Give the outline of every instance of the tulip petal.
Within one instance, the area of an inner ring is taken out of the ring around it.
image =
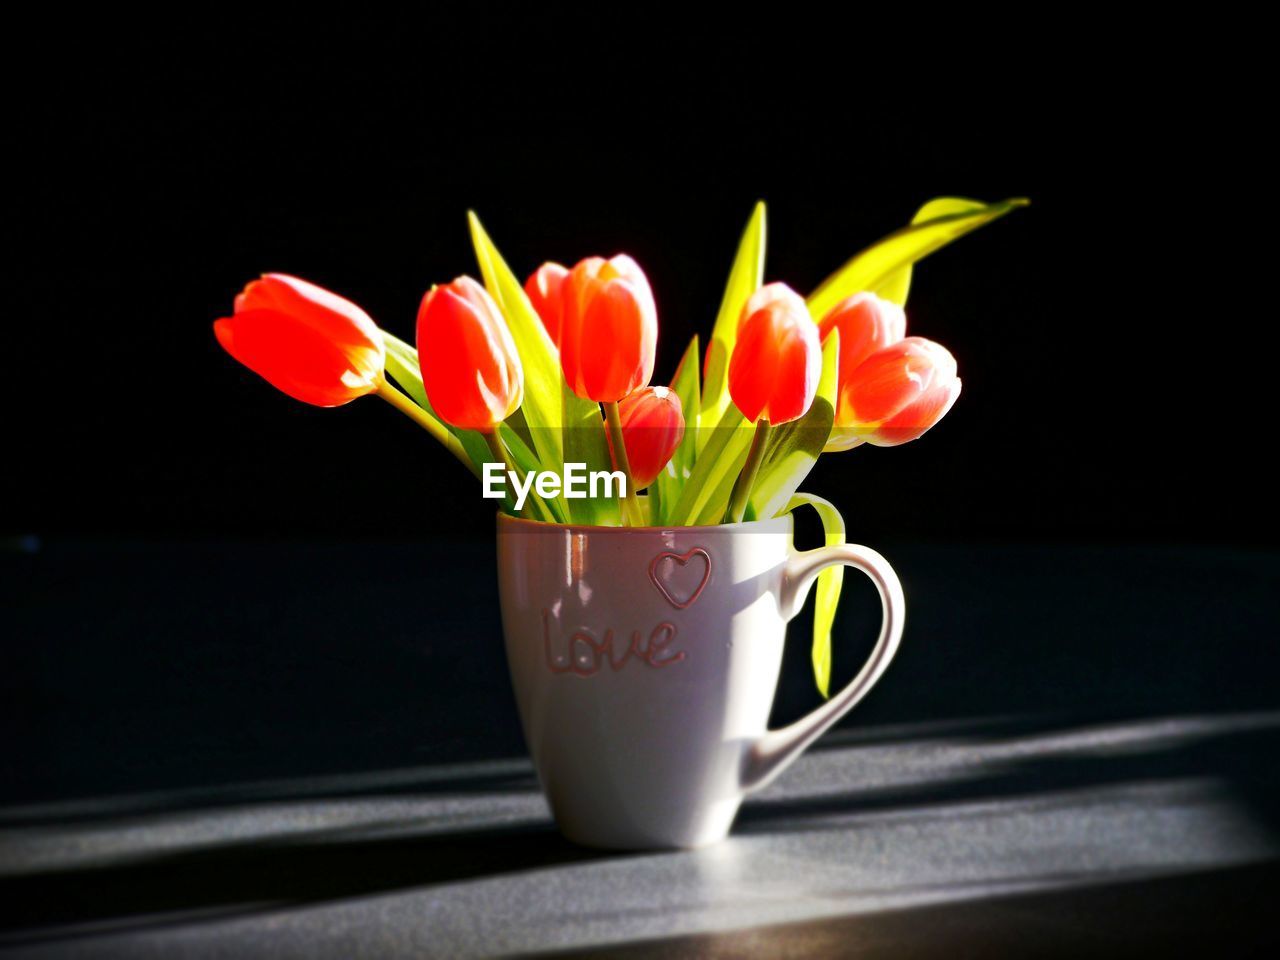
[[[774,337],[772,319],[767,311],[756,311],[740,328],[729,366],[728,377],[729,391],[732,401],[748,422],[755,423],[764,412],[772,395],[778,367],[770,354]]]
[[[639,269],[630,258],[621,255],[612,261],[590,258],[576,265],[565,282],[563,325],[561,331],[561,364],[567,382],[577,395],[601,402],[615,402],[648,383],[652,375],[657,334],[656,310],[647,280],[633,278]]]
[[[909,337],[878,351],[861,364],[845,381],[838,421],[842,426],[877,423],[889,419],[915,400],[939,380],[947,380],[954,376],[955,366],[954,358],[941,346],[919,337]]]
[[[649,487],[666,466],[683,437],[685,428],[679,396],[665,387],[645,387],[629,395],[619,403],[619,414],[631,472],[637,490]]]
[[[836,394],[839,344],[838,330],[823,346],[821,375],[815,396],[805,415],[771,430],[765,458],[751,491],[747,513],[748,519],[767,519],[779,514],[816,463],[831,432]]]
[[[524,289],[530,301],[543,323],[551,339],[558,347],[564,310],[563,303],[564,281],[569,271],[562,265],[552,262],[546,262],[526,280]]]
[[[760,310],[772,305],[777,309],[808,316],[808,311],[803,298],[785,283],[774,282],[762,286],[749,296],[743,308],[739,321],[739,328],[751,316]]]
[[[865,438],[873,445],[884,447],[896,446],[918,438],[935,425],[950,409],[959,395],[961,388],[961,380],[958,378],[938,384],[924,393],[915,401],[905,407],[893,417],[883,423],[871,434]]]
[[[433,288],[424,298],[418,317],[418,353],[425,388],[431,404],[441,418],[455,427],[489,432],[519,405],[523,392],[523,377],[512,339],[490,295],[471,278],[461,277],[449,285]]]
[[[789,422],[804,415],[812,404],[822,367],[822,353],[817,327],[812,321],[802,300],[783,284],[769,284],[748,301],[762,305],[746,318],[739,330],[733,356],[730,360],[728,380],[731,397],[745,417],[753,423],[762,416],[775,425]]]
[[[288,315],[309,326],[341,347],[373,349],[380,356],[383,348],[380,334],[375,323],[360,307],[346,299],[307,281],[285,274],[266,274],[258,280],[251,282],[236,299],[236,312],[255,310],[275,310]]]
[[[628,280],[637,291],[649,292],[649,286],[647,278],[643,271],[634,259],[626,254],[617,254],[606,262],[601,269],[600,278],[610,280],[619,278]]]
[[[590,349],[581,373],[588,397],[605,402],[618,401],[643,383],[638,379],[639,341],[633,299],[624,281],[607,282],[598,289],[587,305],[583,325],[583,345]]]
[[[805,415],[813,404],[822,370],[822,351],[816,327],[807,318],[792,325],[786,335],[786,344],[780,359],[777,386],[768,411],[770,422],[775,425],[787,423]]]
[[[905,313],[900,306],[868,292],[862,292],[844,300],[829,312],[819,323],[820,336],[825,341],[833,329],[839,329],[841,350],[840,367],[846,379],[856,368],[875,352],[904,338],[906,326]]]
[[[365,346],[352,351],[342,349],[304,320],[272,309],[248,309],[215,322],[214,331],[219,342],[229,354],[283,392],[304,402],[323,407],[339,406],[376,389],[376,375],[381,369],[381,354]]]

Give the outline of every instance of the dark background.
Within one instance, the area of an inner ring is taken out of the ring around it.
[[[16,174],[8,202],[18,270],[6,304],[18,345],[9,369],[11,482],[0,525],[5,533],[111,538],[487,535],[492,510],[466,472],[375,398],[334,411],[311,409],[277,393],[220,352],[209,327],[248,279],[267,269],[298,274],[355,300],[386,328],[411,339],[416,305],[428,285],[475,271],[464,215],[473,207],[521,277],[542,261],[628,251],[646,268],[662,322],[656,381],[666,382],[692,332],[709,333],[737,238],[757,197],[770,203],[767,276],[808,291],[856,250],[903,224],[930,196],[1031,197],[1032,205],[932,256],[917,271],[908,310],[910,331],[941,341],[956,354],[966,388],[953,413],[921,443],[824,457],[806,488],[837,501],[858,537],[1270,543],[1256,500],[1266,480],[1245,463],[1268,370],[1235,294],[1249,283],[1241,263],[1220,263],[1224,245],[1248,253],[1217,221],[1239,202],[1255,154],[1232,73],[1189,70],[1177,53],[1061,33],[1055,46],[1018,36],[886,43],[821,22],[736,28],[679,21],[626,25],[548,12],[487,18],[437,15],[421,28],[340,29],[323,37],[259,20],[235,30],[92,25],[11,63]]]
[[[1274,388],[1265,311],[1249,300],[1264,288],[1266,204],[1249,58],[1187,61],[1187,48],[1067,23],[1052,34],[992,32],[976,21],[932,37],[825,20],[731,24],[536,11],[313,30],[294,22],[140,24],[113,18],[17,43],[9,60],[11,282],[7,494],[0,529],[19,550],[6,557],[8,756],[14,783],[31,794],[97,787],[96,777],[237,777],[248,769],[327,768],[336,737],[354,766],[521,749],[501,658],[492,575],[492,505],[433,441],[375,397],[323,411],[283,396],[221,352],[210,328],[245,282],[265,269],[293,272],[349,297],[406,339],[428,285],[475,270],[464,213],[473,207],[520,276],[541,262],[628,251],[647,269],[660,310],[658,382],[666,382],[692,333],[709,333],[738,236],[757,197],[769,202],[768,276],[808,291],[856,250],[904,224],[930,196],[1029,197],[1033,204],[959,241],[916,268],[908,329],[945,343],[957,355],[965,390],[949,417],[917,443],[824,456],[805,485],[843,509],[852,539],[877,546],[901,568],[914,613],[896,694],[870,700],[859,722],[899,722],[1042,709],[1067,714],[1224,708],[1271,703],[1276,622],[1270,471],[1262,468]],[[834,679],[850,677],[873,627],[868,586],[847,577]],[[794,715],[814,704],[804,619],[795,626],[777,715]],[[1195,50],[1231,51],[1205,26]]]
[[[1266,201],[1249,58],[1187,61],[1187,49],[1076,23],[1010,34],[973,22],[932,37],[825,20],[734,24],[539,12],[432,16],[426,23],[304,29],[298,22],[167,25],[107,20],[15,45],[9,71],[13,261],[8,307],[8,481],[0,529],[20,551],[5,557],[7,758],[14,788],[27,795],[243,776],[522,750],[501,656],[492,571],[492,509],[472,478],[417,428],[374,397],[325,411],[283,396],[221,352],[209,327],[245,282],[265,269],[293,272],[350,297],[406,339],[425,288],[475,269],[464,214],[473,207],[520,276],[542,261],[629,251],[648,271],[661,313],[657,381],[667,380],[692,332],[709,332],[739,234],[757,197],[770,203],[767,276],[808,291],[860,247],[903,225],[930,196],[1029,197],[1032,203],[921,263],[908,304],[909,330],[942,341],[957,355],[965,391],[949,416],[920,442],[824,456],[805,486],[843,509],[852,538],[880,548],[903,573],[913,621],[892,693],[871,698],[855,720],[868,724],[1042,711],[1055,717],[1239,708],[1272,703],[1277,615],[1269,471],[1256,459],[1271,430],[1266,312],[1248,299],[1262,289]],[[850,677],[874,628],[871,588],[849,577],[836,635],[835,683]],[[794,627],[775,718],[794,716],[818,702],[808,670],[808,613]],[[1234,50],[1202,25],[1197,52]],[[815,543],[812,519],[801,520],[800,543]]]

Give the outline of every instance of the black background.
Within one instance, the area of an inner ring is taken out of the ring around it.
[[[952,414],[921,443],[824,457],[806,487],[838,502],[859,537],[1270,543],[1258,502],[1267,480],[1246,461],[1262,425],[1266,357],[1237,294],[1249,285],[1242,244],[1218,221],[1247,204],[1247,172],[1258,161],[1242,75],[1193,69],[1177,49],[1076,33],[987,35],[979,23],[938,41],[819,20],[789,25],[619,21],[547,12],[483,17],[435,14],[427,23],[306,35],[295,24],[252,21],[231,29],[103,23],[14,54],[10,67],[14,174],[8,228],[17,250],[7,320],[17,339],[9,369],[12,493],[0,522],[5,533],[139,538],[488,536],[493,511],[467,473],[376,398],[336,410],[314,410],[281,395],[223,355],[209,329],[247,279],[269,269],[299,274],[357,301],[388,329],[410,339],[417,302],[429,284],[475,271],[464,216],[473,207],[521,277],[543,260],[628,251],[646,268],[662,322],[656,381],[667,381],[690,334],[709,332],[738,235],[757,197],[769,202],[768,276],[807,291],[859,248],[901,225],[932,195],[1029,196],[1032,204],[928,259],[917,271],[908,310],[910,331],[941,341],[957,355],[966,388]]]
[[[944,342],[958,358],[965,391],[947,419],[917,443],[824,456],[804,486],[841,507],[852,539],[881,548],[904,577],[914,624],[891,693],[872,698],[854,719],[871,725],[1034,710],[1061,717],[1214,710],[1274,703],[1276,621],[1269,444],[1273,376],[1266,302],[1268,214],[1255,63],[1208,27],[1174,44],[1076,22],[1018,31],[972,21],[933,34],[829,19],[741,22],[539,11],[432,15],[423,24],[131,23],[115,17],[29,38],[8,57],[11,263],[7,494],[0,529],[20,549],[5,556],[6,662],[2,670],[11,779],[26,796],[100,789],[105,782],[205,782],[269,770],[321,770],[521,750],[494,604],[492,509],[471,477],[416,427],[374,397],[327,411],[285,397],[222,353],[210,328],[245,282],[266,269],[296,273],[347,296],[406,339],[425,288],[475,269],[464,212],[474,208],[520,276],[541,262],[628,251],[647,269],[661,314],[657,382],[668,379],[691,334],[709,332],[740,231],[757,197],[770,203],[767,276],[808,291],[857,249],[904,224],[930,196],[1029,197],[1032,203],[919,264],[908,306],[909,330]],[[872,589],[859,578],[846,578],[832,682],[851,677],[875,627]],[[775,721],[813,707],[807,611],[792,628]],[[815,522],[803,519],[798,542],[814,544]]]

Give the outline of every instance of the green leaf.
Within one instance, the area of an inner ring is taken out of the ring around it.
[[[473,473],[478,477],[482,476],[483,465],[491,459],[490,452],[484,439],[478,432],[459,429],[445,423],[436,415],[425,393],[416,349],[388,332],[382,331],[386,352],[386,371],[399,386],[430,416],[442,425],[451,438],[450,450],[460,459],[470,463]]]
[[[833,330],[823,345],[823,365],[815,399],[805,416],[771,430],[764,461],[749,499],[748,517],[752,519],[768,519],[783,511],[799,486],[811,471],[826,443],[833,425],[838,382],[839,330]]]
[[[720,494],[728,477],[728,491],[732,489],[732,477],[736,476],[735,463],[740,468],[749,448],[754,431],[736,407],[731,405],[726,409],[717,426],[712,430],[670,516],[670,525],[690,525],[696,522],[718,503],[721,515],[728,501],[728,493],[720,500]]]
[[[751,431],[746,431],[746,443],[736,444],[726,455],[731,458],[726,462],[725,469],[718,472],[719,478],[714,490],[705,502],[699,514],[691,521],[692,525],[718,525],[725,522],[725,516],[735,483],[744,466],[749,453]]]
[[[531,435],[522,408],[517,408],[505,422],[513,431],[518,434],[526,445],[532,447],[533,443]]]
[[[670,462],[663,470],[650,486],[644,491],[643,500],[643,510],[646,520],[645,526],[664,525],[663,495],[660,486],[660,482],[670,469]]]
[[[902,270],[964,235],[1028,203],[1023,197],[992,204],[958,198],[943,197],[931,201],[923,206],[910,225],[889,235],[856,255],[822,283],[808,298],[808,306],[815,320],[820,320],[840,301],[860,291],[877,291],[891,299],[905,300],[911,277],[902,275]]]
[[[835,564],[819,572],[815,592],[815,607],[811,658],[817,687],[824,698],[828,698],[832,660],[831,635],[843,580],[844,568],[843,564]],[[796,493],[790,500],[786,508],[788,512],[806,505],[813,507],[818,514],[824,527],[824,540],[827,547],[845,543],[845,524],[837,508],[827,500],[810,494]]]
[[[719,423],[730,403],[727,384],[728,365],[737,337],[737,327],[743,307],[748,299],[763,283],[766,236],[766,209],[763,201],[758,201],[741,238],[714,326],[706,360],[706,375],[702,388],[701,405],[702,423]],[[699,430],[696,441],[699,455],[710,439]]]
[[[562,391],[563,409],[563,441],[565,462],[584,463],[589,476],[591,472],[600,470],[609,471],[613,470],[604,423],[599,404],[591,401],[584,401],[571,391],[567,383],[563,383]],[[596,526],[618,526],[621,522],[620,503],[616,497],[586,498],[572,501],[574,520]]]
[[[913,225],[922,223],[939,217],[979,210],[987,205],[979,201],[953,197],[941,197],[930,200],[921,206],[911,221]],[[902,306],[906,303],[912,278],[913,268],[909,264],[896,270],[872,291],[881,297]]]
[[[645,526],[650,526],[659,525],[654,518],[653,512],[654,505],[649,491],[638,495],[638,500],[640,508],[640,515],[641,521],[640,525]]]
[[[575,396],[565,383],[555,347],[521,285],[492,242],[474,212],[467,213],[477,259],[488,290],[498,304],[506,320],[523,366],[525,387],[522,409],[540,463],[559,469],[566,461],[566,431],[572,462],[584,462],[588,472],[611,469],[604,426],[597,403]],[[589,498],[571,501],[559,496],[561,513],[571,521],[608,523],[611,506],[607,501]]]
[[[498,429],[500,438],[508,451],[515,466],[524,474],[543,469],[535,454],[518,432],[507,422],[503,422]],[[558,499],[544,500],[531,488],[528,500],[535,506],[539,502],[545,505],[557,523],[567,522],[561,508],[561,503]]]
[[[883,298],[901,306],[905,306],[911,284],[913,269],[910,264],[895,271],[872,292]]]
[[[671,460],[655,482],[649,494],[654,500],[655,526],[669,523],[669,512],[675,506],[696,462],[699,427],[701,420],[700,372],[700,339],[695,335],[684,353],[670,387],[680,400],[685,423],[685,433]]]

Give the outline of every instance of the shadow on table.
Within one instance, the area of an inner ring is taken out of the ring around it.
[[[744,804],[736,828],[744,833],[813,828],[815,818],[1015,797],[1029,797],[1117,785],[1190,778],[1213,778],[1230,791],[1234,801],[1247,809],[1254,822],[1280,837],[1280,767],[1275,758],[1280,755],[1280,714],[1257,714],[1257,725],[1223,726],[1186,735],[1155,738],[1139,747],[1039,756],[1033,754],[992,762],[976,776],[911,784],[874,791],[852,791]],[[1000,737],[983,737],[988,744],[1052,730],[1041,721],[1030,719],[1024,723],[1004,721],[999,725]],[[838,733],[816,750],[839,750],[847,743],[866,743],[866,738],[855,735],[843,742]]]
[[[156,926],[188,919],[239,916],[276,908],[455,882],[472,878],[597,859],[607,855],[579,847],[563,839],[548,822],[422,836],[400,832],[372,839],[335,839],[328,830],[303,838],[255,841],[154,856],[143,861],[46,872],[0,880],[0,929],[23,932],[0,938],[0,945]]]
[[[1154,956],[1221,956],[1228,947],[1232,956],[1273,956],[1280,939],[1280,926],[1263,922],[1273,911],[1274,891],[1280,881],[1280,863],[1275,862],[1161,878],[1105,882],[1080,888],[999,895],[935,905],[613,945],[535,954],[540,957],[703,958],[856,957],[860,960],[956,960],[961,957],[1078,958]]]
[[[481,793],[491,796],[533,793],[539,789],[536,775],[528,759],[512,759],[461,764],[299,777],[289,779],[223,784],[201,788],[186,788],[25,804],[0,808],[0,829],[112,821],[123,816],[233,808],[286,800],[330,800],[406,796],[433,796],[464,793]]]
[[[223,917],[577,863],[619,855],[589,851],[564,841],[546,820],[534,819],[445,833],[424,831],[423,820],[408,818],[394,823],[356,824],[286,837],[236,841],[179,852],[163,852],[110,863],[29,872],[0,878],[0,926],[9,931],[0,944],[58,939],[103,931],[152,927],[198,917]],[[1260,725],[1203,727],[1196,736],[1132,741],[1116,752],[1024,753],[982,764],[948,780],[904,784],[873,792],[853,790],[834,795],[758,800],[744,806],[737,830],[744,835],[830,828],[837,817],[889,810],[934,817],[951,804],[975,801],[1008,801],[1022,811],[1062,802],[1062,792],[1092,790],[1114,784],[1210,777],[1248,806],[1258,822],[1276,831],[1280,784],[1273,759],[1280,748],[1280,720],[1265,714]],[[488,785],[497,791],[535,788],[517,766],[495,769],[492,782],[467,775],[431,780],[424,793],[469,792]],[[986,905],[938,909],[937,922],[962,924],[963,911],[997,910],[1002,900]],[[333,787],[298,791],[309,798],[347,795]],[[754,941],[734,941],[723,955],[741,955]],[[133,815],[121,822],[131,827],[146,826],[149,817]],[[1017,724],[1004,727],[1002,736],[1017,738]],[[1065,894],[1064,909],[1077,909],[1069,898],[1087,894]],[[414,785],[407,780],[394,788],[409,793]],[[823,924],[815,924],[812,936],[825,936]],[[1028,720],[1028,730],[1042,731],[1041,723]],[[905,742],[904,755],[920,747]],[[1205,880],[1213,890],[1220,880]]]

